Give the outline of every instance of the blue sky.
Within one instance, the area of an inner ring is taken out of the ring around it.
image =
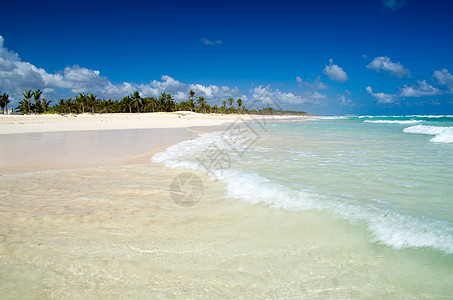
[[[3,3],[0,21],[0,92],[8,92],[16,103],[22,90],[39,88],[45,91],[44,96],[51,100],[72,96],[80,92],[92,92],[103,98],[120,98],[137,89],[145,96],[159,95],[162,91],[170,92],[177,100],[184,99],[189,89],[194,89],[198,95],[206,96],[210,104],[219,103],[231,96],[264,106],[274,102],[284,109],[302,110],[318,114],[453,114],[453,5],[446,1],[383,0],[329,1],[135,1],[29,1],[16,0]]]

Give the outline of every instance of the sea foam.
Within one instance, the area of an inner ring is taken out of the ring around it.
[[[396,212],[384,211],[375,207],[364,207],[337,201],[304,191],[291,189],[273,182],[256,174],[229,171],[223,179],[227,184],[227,196],[254,204],[261,203],[275,209],[283,209],[291,211],[318,210],[327,212],[338,218],[354,223],[360,222],[365,223],[367,228],[371,233],[373,242],[391,247],[395,249],[429,247],[449,254],[453,253],[453,235],[452,224],[426,219],[422,219]]]
[[[291,211],[298,211],[313,210],[324,211],[339,219],[345,220],[351,223],[359,223],[364,224],[371,234],[372,242],[388,246],[397,249],[427,247],[439,250],[448,254],[453,253],[453,226],[449,222],[445,222],[412,216],[405,213],[390,209],[383,209],[371,205],[363,206],[332,198],[327,196],[319,195],[314,191],[309,191],[301,189],[297,190],[275,182],[259,174],[240,169],[239,165],[231,168],[222,170],[212,170],[211,175],[225,183],[225,196],[252,204],[262,204],[272,209],[281,209]],[[202,134],[198,139],[181,142],[154,156],[153,161],[174,168],[178,167],[201,171],[205,171],[197,161],[196,157],[201,155],[213,147],[217,149],[232,149],[221,133]]]
[[[419,125],[415,125],[417,126],[412,126],[404,129],[403,132],[408,133],[422,134],[435,135],[430,141],[432,142],[443,143],[452,143],[453,141],[453,127],[445,127],[433,126]]]
[[[423,122],[420,120],[366,120],[363,122],[368,123],[386,124],[411,124]]]

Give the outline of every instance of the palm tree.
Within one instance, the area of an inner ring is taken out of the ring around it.
[[[79,93],[78,97],[77,95],[76,98],[76,103],[81,106],[82,110],[82,113],[85,113],[85,107],[87,103],[87,95],[83,94],[84,93]]]
[[[174,106],[173,99],[171,95],[164,92],[159,96],[158,102],[159,110],[169,112],[173,110]]]
[[[42,109],[41,103],[41,99],[42,91],[39,89],[38,89],[33,92],[33,97],[35,102],[34,109],[34,113],[40,113]]]
[[[29,90],[22,93],[22,94],[24,97],[23,101],[24,101],[22,105],[19,105],[19,107],[23,107],[21,108],[26,110],[21,110],[21,112],[26,113],[30,113],[30,100],[33,96],[33,94],[32,90]]]
[[[171,112],[174,111],[175,107],[174,99],[173,98],[170,93],[167,93],[166,96],[165,102],[166,106],[166,110],[167,112]]]
[[[88,105],[91,106],[91,112],[94,113],[95,113],[95,107],[97,103],[96,95],[90,94],[87,98]]]
[[[20,101],[18,106],[16,108],[18,111],[24,114],[26,114],[28,111],[28,104],[26,100],[24,99]]]
[[[236,101],[238,108],[238,112],[239,110],[242,114],[243,112],[243,106],[242,108],[243,102],[241,98],[238,98]]]
[[[234,104],[234,99],[231,97],[229,97],[227,101],[229,106],[228,111],[229,113],[233,113],[234,111],[233,102]]]
[[[190,90],[189,93],[189,99],[193,99],[195,96],[195,92],[192,90]]]
[[[146,97],[145,98],[141,98],[140,101],[140,105],[141,103],[143,113],[145,113],[149,104],[150,100],[150,98]]]
[[[129,113],[132,113],[132,107],[133,101],[131,97],[129,96],[125,97],[121,100],[122,105],[128,108],[129,109]]]
[[[195,109],[195,104],[193,99],[191,98],[189,98],[187,103],[188,107],[190,110],[191,111],[193,112]]]
[[[234,112],[233,107],[234,99],[231,97],[229,97],[228,100],[229,109],[227,109],[231,112]]]
[[[154,97],[147,97],[147,102],[148,100],[147,106],[151,106],[152,112],[155,112],[155,110],[158,106],[158,103],[156,98]]]
[[[68,109],[68,113],[71,114],[72,110],[72,108],[76,108],[76,104],[72,98],[68,98],[65,102],[65,107],[69,108]]]
[[[47,101],[47,100],[43,98],[42,101],[41,108],[42,106],[42,111],[45,112],[46,112],[49,106],[49,104],[53,101]]]
[[[204,109],[205,105],[205,98],[203,96],[199,96],[201,97],[198,97],[197,102],[198,106],[198,110],[201,111]]]
[[[193,110],[193,108],[195,108],[194,100],[195,96],[195,92],[192,90],[189,91],[188,103],[191,110],[192,112]]]
[[[10,95],[5,93],[2,95],[0,95],[0,104],[3,114],[5,114],[5,106],[6,108],[6,113],[8,113],[8,109],[7,106],[9,102],[10,104],[9,96]]]
[[[133,106],[138,107],[141,97],[139,92],[137,91],[136,91],[131,94],[132,104]]]
[[[66,103],[64,99],[60,99],[57,105],[58,107],[58,109],[60,113],[64,113],[64,110],[66,106]]]

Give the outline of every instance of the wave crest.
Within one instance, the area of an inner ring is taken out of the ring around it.
[[[386,124],[411,124],[423,122],[420,120],[366,120],[363,122],[368,123]]]
[[[435,126],[419,125],[415,125],[417,126],[412,126],[404,129],[403,132],[407,133],[424,134],[431,135],[435,135],[435,137],[430,140],[431,142],[444,143],[452,143],[453,141],[453,127],[443,127]]]

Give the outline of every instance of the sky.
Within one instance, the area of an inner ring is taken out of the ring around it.
[[[21,92],[31,89],[41,89],[45,98],[55,103],[62,98],[73,97],[79,93],[92,93],[101,98],[119,99],[137,90],[144,96],[157,96],[163,92],[171,93],[177,101],[187,99],[188,90],[193,89],[198,96],[205,96],[210,104],[220,104],[229,97],[242,98],[246,106],[257,107],[273,106],[287,110],[299,110],[314,114],[337,115],[347,114],[370,115],[431,114],[453,114],[453,3],[446,1],[384,0],[318,1],[223,1],[84,1],[26,1],[16,0],[3,2],[0,20],[0,93],[9,93],[14,106],[22,99]]]

